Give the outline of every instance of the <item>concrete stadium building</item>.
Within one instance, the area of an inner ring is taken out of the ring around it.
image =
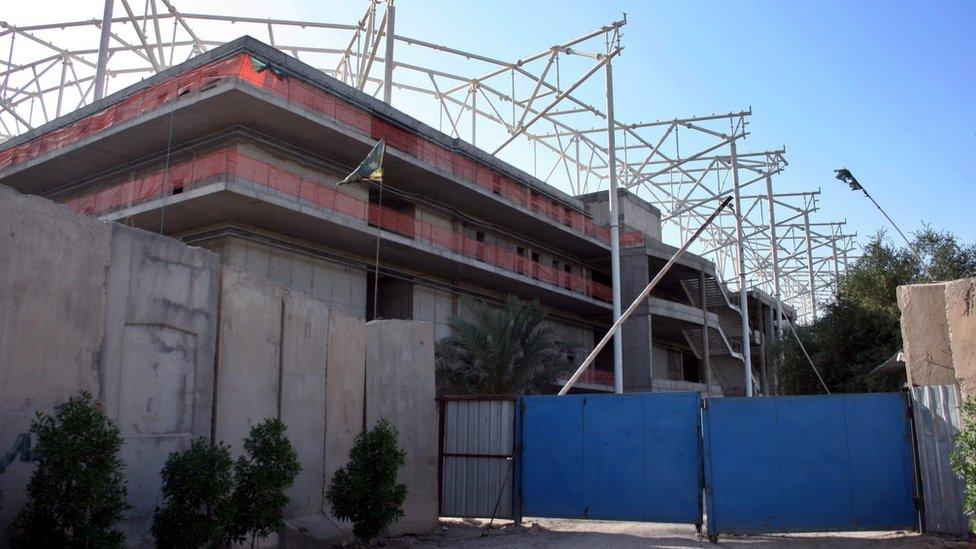
[[[501,303],[509,293],[545,306],[554,332],[577,365],[611,324],[610,257],[607,192],[572,197],[465,142],[450,137],[268,45],[245,36],[196,57],[0,145],[0,184],[63,203],[75,210],[172,237],[217,252],[225,265],[274,280],[355,316],[421,320],[435,323],[437,338],[449,334],[448,317],[464,314],[462,296]],[[745,394],[740,315],[710,260],[686,254],[623,330],[625,392],[689,390],[728,395]],[[677,249],[661,241],[661,212],[635,195],[621,190],[621,292],[625,304],[635,297]],[[773,374],[766,369],[766,342],[773,340],[774,299],[754,290],[749,304],[754,380],[758,394],[774,393]],[[377,184],[338,185],[381,138],[387,143],[382,194]],[[576,385],[577,390],[613,391],[613,372],[609,352]]]

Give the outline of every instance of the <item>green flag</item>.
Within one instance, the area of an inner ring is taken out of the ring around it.
[[[844,168],[838,170],[834,170],[836,174],[836,178],[846,183],[850,186],[851,190],[858,191],[856,190],[864,191],[866,195],[867,193],[849,170]]]
[[[382,180],[383,174],[382,163],[385,150],[385,142],[382,138],[374,147],[364,160],[360,163],[358,167],[343,180],[339,182],[339,185],[367,180],[374,181],[378,181]]]

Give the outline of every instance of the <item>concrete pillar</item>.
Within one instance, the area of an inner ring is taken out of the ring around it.
[[[705,285],[706,281],[704,271],[699,271],[699,299],[702,312],[702,327],[701,350],[703,374],[703,380],[709,392],[711,388],[711,375],[709,346],[709,330],[708,313],[706,291]]]
[[[434,379],[434,325],[426,322],[398,320],[378,320],[366,324],[366,424],[368,429],[384,418],[389,419],[399,432],[399,445],[407,453],[406,464],[399,470],[399,480],[407,485],[408,493],[404,508],[406,515],[388,529],[391,535],[428,532],[437,526],[438,517],[437,470],[437,435],[438,431]]]
[[[624,392],[640,392],[651,391],[652,385],[651,381],[653,369],[652,342],[653,338],[652,319],[648,302],[644,301],[621,328],[623,340],[623,361],[625,365],[623,383]],[[623,248],[621,258],[621,293],[623,302],[630,303],[644,290],[650,280],[649,263],[646,251],[642,248]]]

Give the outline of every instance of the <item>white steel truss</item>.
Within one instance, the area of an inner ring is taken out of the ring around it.
[[[574,195],[607,189],[610,178],[610,158],[614,158],[617,183],[661,209],[663,221],[685,239],[727,195],[740,198],[736,212],[726,210],[701,238],[693,250],[714,260],[719,274],[732,285],[758,288],[792,306],[802,320],[815,317],[853,257],[856,235],[845,233],[843,223],[816,221],[817,193],[774,193],[773,183],[787,167],[784,150],[739,153],[752,110],[642,122],[608,120],[602,94],[612,95],[611,62],[623,52],[622,35],[626,17],[569,40],[510,61],[396,34],[394,0],[366,0],[363,16],[349,24],[180,12],[171,0],[144,0],[142,7],[129,0],[107,0],[102,18],[24,26],[0,20],[0,141],[22,134],[103,96],[247,33],[451,135],[465,140]]]

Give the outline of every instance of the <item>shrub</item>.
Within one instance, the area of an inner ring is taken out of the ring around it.
[[[962,404],[962,426],[955,439],[955,449],[950,456],[950,460],[953,470],[963,481],[965,494],[963,508],[964,512],[972,521],[976,512],[976,398],[969,398]]]
[[[165,507],[161,509],[157,508],[153,518],[152,531],[158,547],[167,548],[216,547],[227,540],[228,530],[234,511],[231,495],[233,487],[232,462],[228,446],[221,443],[213,446],[204,436],[193,440],[188,450],[171,452],[162,469],[162,491]]]
[[[36,437],[39,462],[27,486],[27,504],[10,526],[10,540],[13,547],[48,547],[71,546],[96,547],[120,547],[124,539],[123,533],[114,528],[128,508],[126,501],[127,494],[121,461],[117,456],[122,442],[119,430],[94,404],[91,394],[83,392],[57,409],[53,416],[39,412],[31,424],[31,433]]]
[[[405,462],[405,452],[398,448],[396,430],[387,419],[383,419],[370,430],[359,434],[350,452],[348,464],[336,472],[326,493],[335,517],[353,522],[355,536],[364,543],[377,536],[390,524],[403,516],[403,505],[407,492],[406,485],[396,483],[398,470]]]
[[[250,538],[252,546],[256,539],[282,530],[284,526],[283,508],[288,502],[287,490],[293,483],[301,468],[290,442],[285,436],[286,426],[279,420],[270,418],[252,428],[244,444],[245,454],[236,461],[235,468],[236,486],[234,490],[235,511],[231,529],[231,536],[235,541],[243,542]]]

